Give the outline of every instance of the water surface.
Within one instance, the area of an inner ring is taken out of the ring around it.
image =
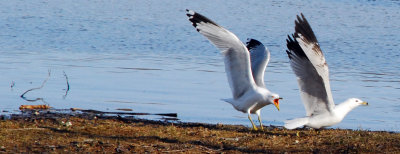
[[[233,32],[244,42],[248,37],[258,39],[270,49],[272,58],[266,72],[265,79],[267,87],[284,98],[281,102],[281,111],[277,111],[274,106],[266,106],[261,112],[265,125],[283,125],[284,120],[306,115],[300,99],[296,79],[290,68],[285,51],[287,34],[293,33],[295,16],[302,12],[309,21],[317,36],[330,68],[331,86],[334,100],[339,103],[351,97],[358,97],[370,103],[369,107],[360,107],[350,112],[343,122],[333,127],[360,129],[400,131],[400,78],[400,54],[398,49],[400,40],[400,3],[396,1],[292,1],[173,1],[169,2],[151,1],[45,1],[37,0],[1,2],[0,9],[0,99],[0,110],[5,114],[17,112],[20,105],[31,104],[42,104],[42,101],[28,102],[19,97],[25,90],[40,86],[47,77],[48,70],[51,70],[51,75],[44,88],[27,93],[26,98],[41,98],[54,108],[63,109],[72,107],[105,111],[115,111],[120,108],[129,108],[136,112],[163,113],[178,113],[178,117],[181,121],[250,125],[246,115],[235,110],[231,105],[219,99],[232,97],[224,70],[224,66],[220,52],[192,27],[185,14],[186,8],[195,10],[209,17]],[[67,86],[63,71],[68,75],[70,87],[68,95],[64,98]]]

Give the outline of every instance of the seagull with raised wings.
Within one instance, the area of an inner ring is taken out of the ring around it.
[[[263,129],[260,114],[260,109],[265,106],[273,103],[279,111],[279,95],[271,92],[264,86],[264,72],[270,59],[270,54],[267,48],[257,40],[249,39],[246,46],[238,39],[236,35],[207,18],[202,15],[191,10],[187,10],[187,14],[189,20],[199,33],[200,33],[204,36],[219,49],[224,57],[225,69],[230,87],[232,92],[233,98],[223,100],[231,104],[232,104],[235,109],[242,112],[247,113],[254,130],[258,130],[249,114],[257,114],[261,129]]]
[[[286,121],[284,127],[289,129],[293,129],[299,127],[306,126],[318,129],[324,127],[331,126],[340,123],[349,112],[356,107],[362,105],[368,105],[368,103],[356,98],[352,98],[348,99],[341,104],[335,105],[332,97],[329,80],[329,72],[327,64],[316,37],[305,17],[301,13],[301,17],[297,16],[297,21],[295,21],[295,32],[292,37],[288,36],[287,43],[287,48],[286,52],[290,60],[290,64],[293,71],[296,74],[298,83],[300,88],[300,94],[306,110],[306,117],[294,119]]]

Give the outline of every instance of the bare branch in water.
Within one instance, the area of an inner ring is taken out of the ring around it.
[[[32,102],[41,101],[45,104],[49,104],[42,98],[30,99],[29,99],[25,97],[20,97],[23,99],[29,102]]]
[[[63,72],[66,79],[67,88],[65,92],[65,96],[64,94],[63,99],[65,99],[68,94],[68,93],[70,89],[70,87],[68,77],[66,73],[65,72],[64,70]]]
[[[37,90],[43,88],[45,84],[48,80],[50,77],[51,71],[49,68],[48,73],[48,77],[45,79],[40,87],[30,89],[24,92],[20,97],[28,101],[32,101],[27,99],[26,99],[24,95],[29,92],[35,90]],[[38,98],[37,100],[36,98],[36,102],[38,99],[40,100],[40,98]],[[41,98],[42,100],[44,99],[42,98]]]

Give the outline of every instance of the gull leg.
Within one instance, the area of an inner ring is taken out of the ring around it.
[[[259,110],[257,111],[256,112],[257,116],[258,114],[258,118],[260,125],[261,130],[265,130],[263,128],[262,120],[261,122],[260,110]]]
[[[250,121],[252,125],[254,130],[257,130],[257,128],[254,123],[250,115],[250,112],[248,112],[248,118]]]

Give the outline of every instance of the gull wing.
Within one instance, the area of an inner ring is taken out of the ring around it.
[[[287,41],[287,46],[288,50],[286,50],[289,58],[292,69],[297,77],[301,95],[303,103],[306,109],[307,115],[308,116],[319,114],[332,111],[334,104],[331,92],[329,80],[329,72],[327,63],[317,41],[316,37],[309,24],[305,17],[301,13],[301,18],[297,15],[297,21],[295,21],[295,32],[293,36],[293,40],[289,35]]]
[[[261,87],[265,87],[264,80],[264,73],[267,66],[269,62],[270,58],[270,53],[268,49],[260,42],[254,39],[249,39],[246,46],[250,53],[251,67],[253,77],[255,82],[257,86]]]
[[[191,10],[187,10],[187,15],[195,28],[200,33],[204,36],[220,50],[224,56],[225,68],[230,86],[233,94],[234,99],[240,98],[242,96],[249,90],[254,88],[256,86],[251,73],[250,62],[250,58],[249,53],[246,47],[234,34],[202,15]]]

